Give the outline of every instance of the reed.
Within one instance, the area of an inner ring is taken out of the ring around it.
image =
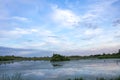
[[[5,74],[1,75],[1,76],[0,80],[26,80],[24,79],[23,78],[21,73],[16,73],[12,75]]]

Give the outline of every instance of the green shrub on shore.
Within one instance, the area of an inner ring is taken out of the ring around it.
[[[53,56],[52,56],[50,61],[69,61],[70,59],[68,57],[60,55],[61,54],[53,54]]]

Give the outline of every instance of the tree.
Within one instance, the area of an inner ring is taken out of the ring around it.
[[[50,61],[68,61],[71,60],[67,57],[63,56],[59,54],[53,54],[53,56],[52,56]]]

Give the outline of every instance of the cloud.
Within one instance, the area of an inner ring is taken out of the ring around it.
[[[82,38],[82,40],[90,40],[94,38],[93,36],[91,37],[92,36],[88,37]]]
[[[36,30],[38,29],[26,29],[18,28],[14,28],[16,29],[8,30],[0,30],[0,38],[4,38],[11,39],[12,38],[13,39],[14,38],[18,38],[24,36],[22,35],[27,35],[31,34],[38,31]]]
[[[32,20],[29,20],[29,19],[25,17],[15,16],[0,16],[0,20],[6,20],[4,21],[8,20],[11,21],[15,20],[23,22],[30,22]]]
[[[115,19],[117,20],[113,21],[113,26],[114,26],[117,27],[115,26],[120,27],[120,19]]]
[[[68,9],[63,9],[56,7],[55,8],[54,6],[53,11],[51,14],[53,15],[51,15],[54,22],[57,23],[59,24],[57,25],[59,25],[70,28],[76,25],[80,22],[80,17],[78,16],[72,11]]]
[[[29,21],[29,19],[24,17],[23,17],[15,16],[10,19],[13,19],[20,21],[27,22]]]
[[[31,57],[38,56],[51,56],[52,55],[52,51],[47,50],[43,50],[31,49],[15,48],[7,47],[0,46],[0,55],[10,55],[23,56],[33,56]],[[44,53],[44,54],[43,55],[43,53]]]
[[[39,49],[47,49],[45,50],[52,49],[52,51],[55,47],[56,46],[59,44],[60,40],[56,38],[58,37],[50,30],[49,30],[42,28],[38,27],[40,28],[36,27],[38,28],[32,28],[28,29],[24,28],[16,28],[9,30],[0,30],[0,35],[1,41],[5,40],[8,41],[12,41],[10,40],[14,41],[20,45],[15,46],[17,45],[12,45],[20,48],[24,47],[25,48],[31,48],[36,49],[34,48]]]
[[[0,30],[1,37],[0,35],[1,39],[3,37],[7,37],[5,38],[9,37],[7,38],[13,37],[27,35],[36,35],[40,37],[49,37],[47,36],[52,37],[54,36],[55,38],[55,35],[53,34],[54,33],[49,30],[42,28],[32,28],[28,29],[24,28],[18,28],[20,27],[16,28],[18,27],[14,28],[10,30]]]
[[[52,36],[56,36],[53,32],[53,31],[46,29],[42,28],[38,28],[38,32],[39,30],[38,35],[44,37]]]
[[[116,39],[120,38],[120,28],[119,27],[115,29],[117,29],[118,30],[114,33],[114,37],[115,39],[118,38]]]
[[[60,38],[57,36],[47,36],[49,37],[56,38]]]
[[[1,15],[0,15],[0,19],[2,21],[4,20],[5,21],[9,20],[9,21],[18,20],[18,21],[22,21],[22,22],[28,22],[28,21],[31,21],[27,18],[19,15],[19,16],[15,16],[17,12],[18,9],[16,9],[17,7],[14,5],[17,4],[18,5],[17,1],[16,0],[15,1],[9,0],[10,1],[6,0],[6,1],[2,1],[0,0],[0,13]],[[12,14],[12,10],[14,10],[15,8],[16,10],[15,10],[16,12],[14,12],[14,14]],[[12,8],[12,7],[14,7]],[[15,4],[14,4],[15,3]],[[11,14],[12,14],[12,15]]]
[[[89,29],[85,30],[84,34],[88,36],[92,36],[90,35],[94,36],[92,35],[97,35],[103,32],[103,30],[99,28],[95,28],[97,29]]]
[[[60,53],[68,56],[69,55],[83,55],[81,56],[90,55],[98,54],[109,53],[117,53],[120,46],[120,45],[116,45],[112,46],[108,45],[107,47],[101,47],[103,46],[99,47],[95,47],[97,48],[93,47],[92,49],[92,47],[89,49],[78,49],[74,50],[76,49],[72,50],[68,50],[57,52]]]
[[[75,12],[70,9],[65,9],[61,8],[56,5],[54,5],[52,6],[53,12],[51,13],[52,19],[57,25],[58,26],[60,26],[73,29],[73,28],[78,27],[84,27],[93,28],[97,28],[99,24],[100,25],[104,23],[105,22],[109,20],[107,19],[111,19],[114,16],[116,16],[112,14],[114,13],[109,13],[108,9],[109,10],[111,10],[115,13],[113,14],[116,14],[115,8],[113,7],[113,3],[117,2],[119,0],[111,0],[105,1],[101,0],[103,1],[97,1],[91,5],[88,6],[88,10],[83,14],[81,16],[81,12],[79,15],[75,13]]]
[[[17,1],[0,1],[0,26],[0,41],[1,41],[0,45],[15,47],[26,48],[39,49],[57,51],[66,51],[74,50],[72,51],[78,50],[89,49],[106,47],[113,46],[119,44],[119,16],[119,6],[117,1],[120,1],[118,0],[106,0],[108,1],[102,0],[93,0],[92,2],[88,0],[83,2],[79,1],[66,1],[68,2],[62,1],[43,1],[32,1],[34,0],[27,1],[23,1],[19,0]],[[111,25],[113,20],[113,22],[114,26],[118,27],[114,27]],[[24,54],[28,52],[22,52]],[[62,5],[64,4],[69,4],[67,5]],[[27,22],[27,24],[25,23],[23,22]],[[105,46],[108,45],[110,46]]]
[[[109,20],[110,19],[114,16],[117,16],[115,15],[116,13],[116,7],[113,6],[114,3],[118,1],[119,0],[106,0],[108,1],[103,0],[99,0],[97,1],[91,5],[90,5],[88,9],[89,9],[86,13],[82,15],[81,19],[82,21],[80,22],[87,23],[85,22],[89,23],[93,23],[95,24],[98,23],[96,24],[104,23],[104,22]],[[110,12],[111,10],[112,12],[113,13]]]

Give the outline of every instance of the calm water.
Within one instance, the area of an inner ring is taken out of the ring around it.
[[[48,61],[23,61],[7,62],[8,63],[2,62],[0,64],[0,75],[5,74],[5,73],[9,75],[11,75],[17,73],[22,73],[23,77],[29,80],[65,80],[69,78],[83,77],[84,78],[87,80],[93,80],[97,77],[102,77],[109,78],[113,77],[120,76],[120,59],[99,59],[101,60],[96,59],[94,60],[78,60],[70,61],[60,62],[56,62],[52,63]]]

